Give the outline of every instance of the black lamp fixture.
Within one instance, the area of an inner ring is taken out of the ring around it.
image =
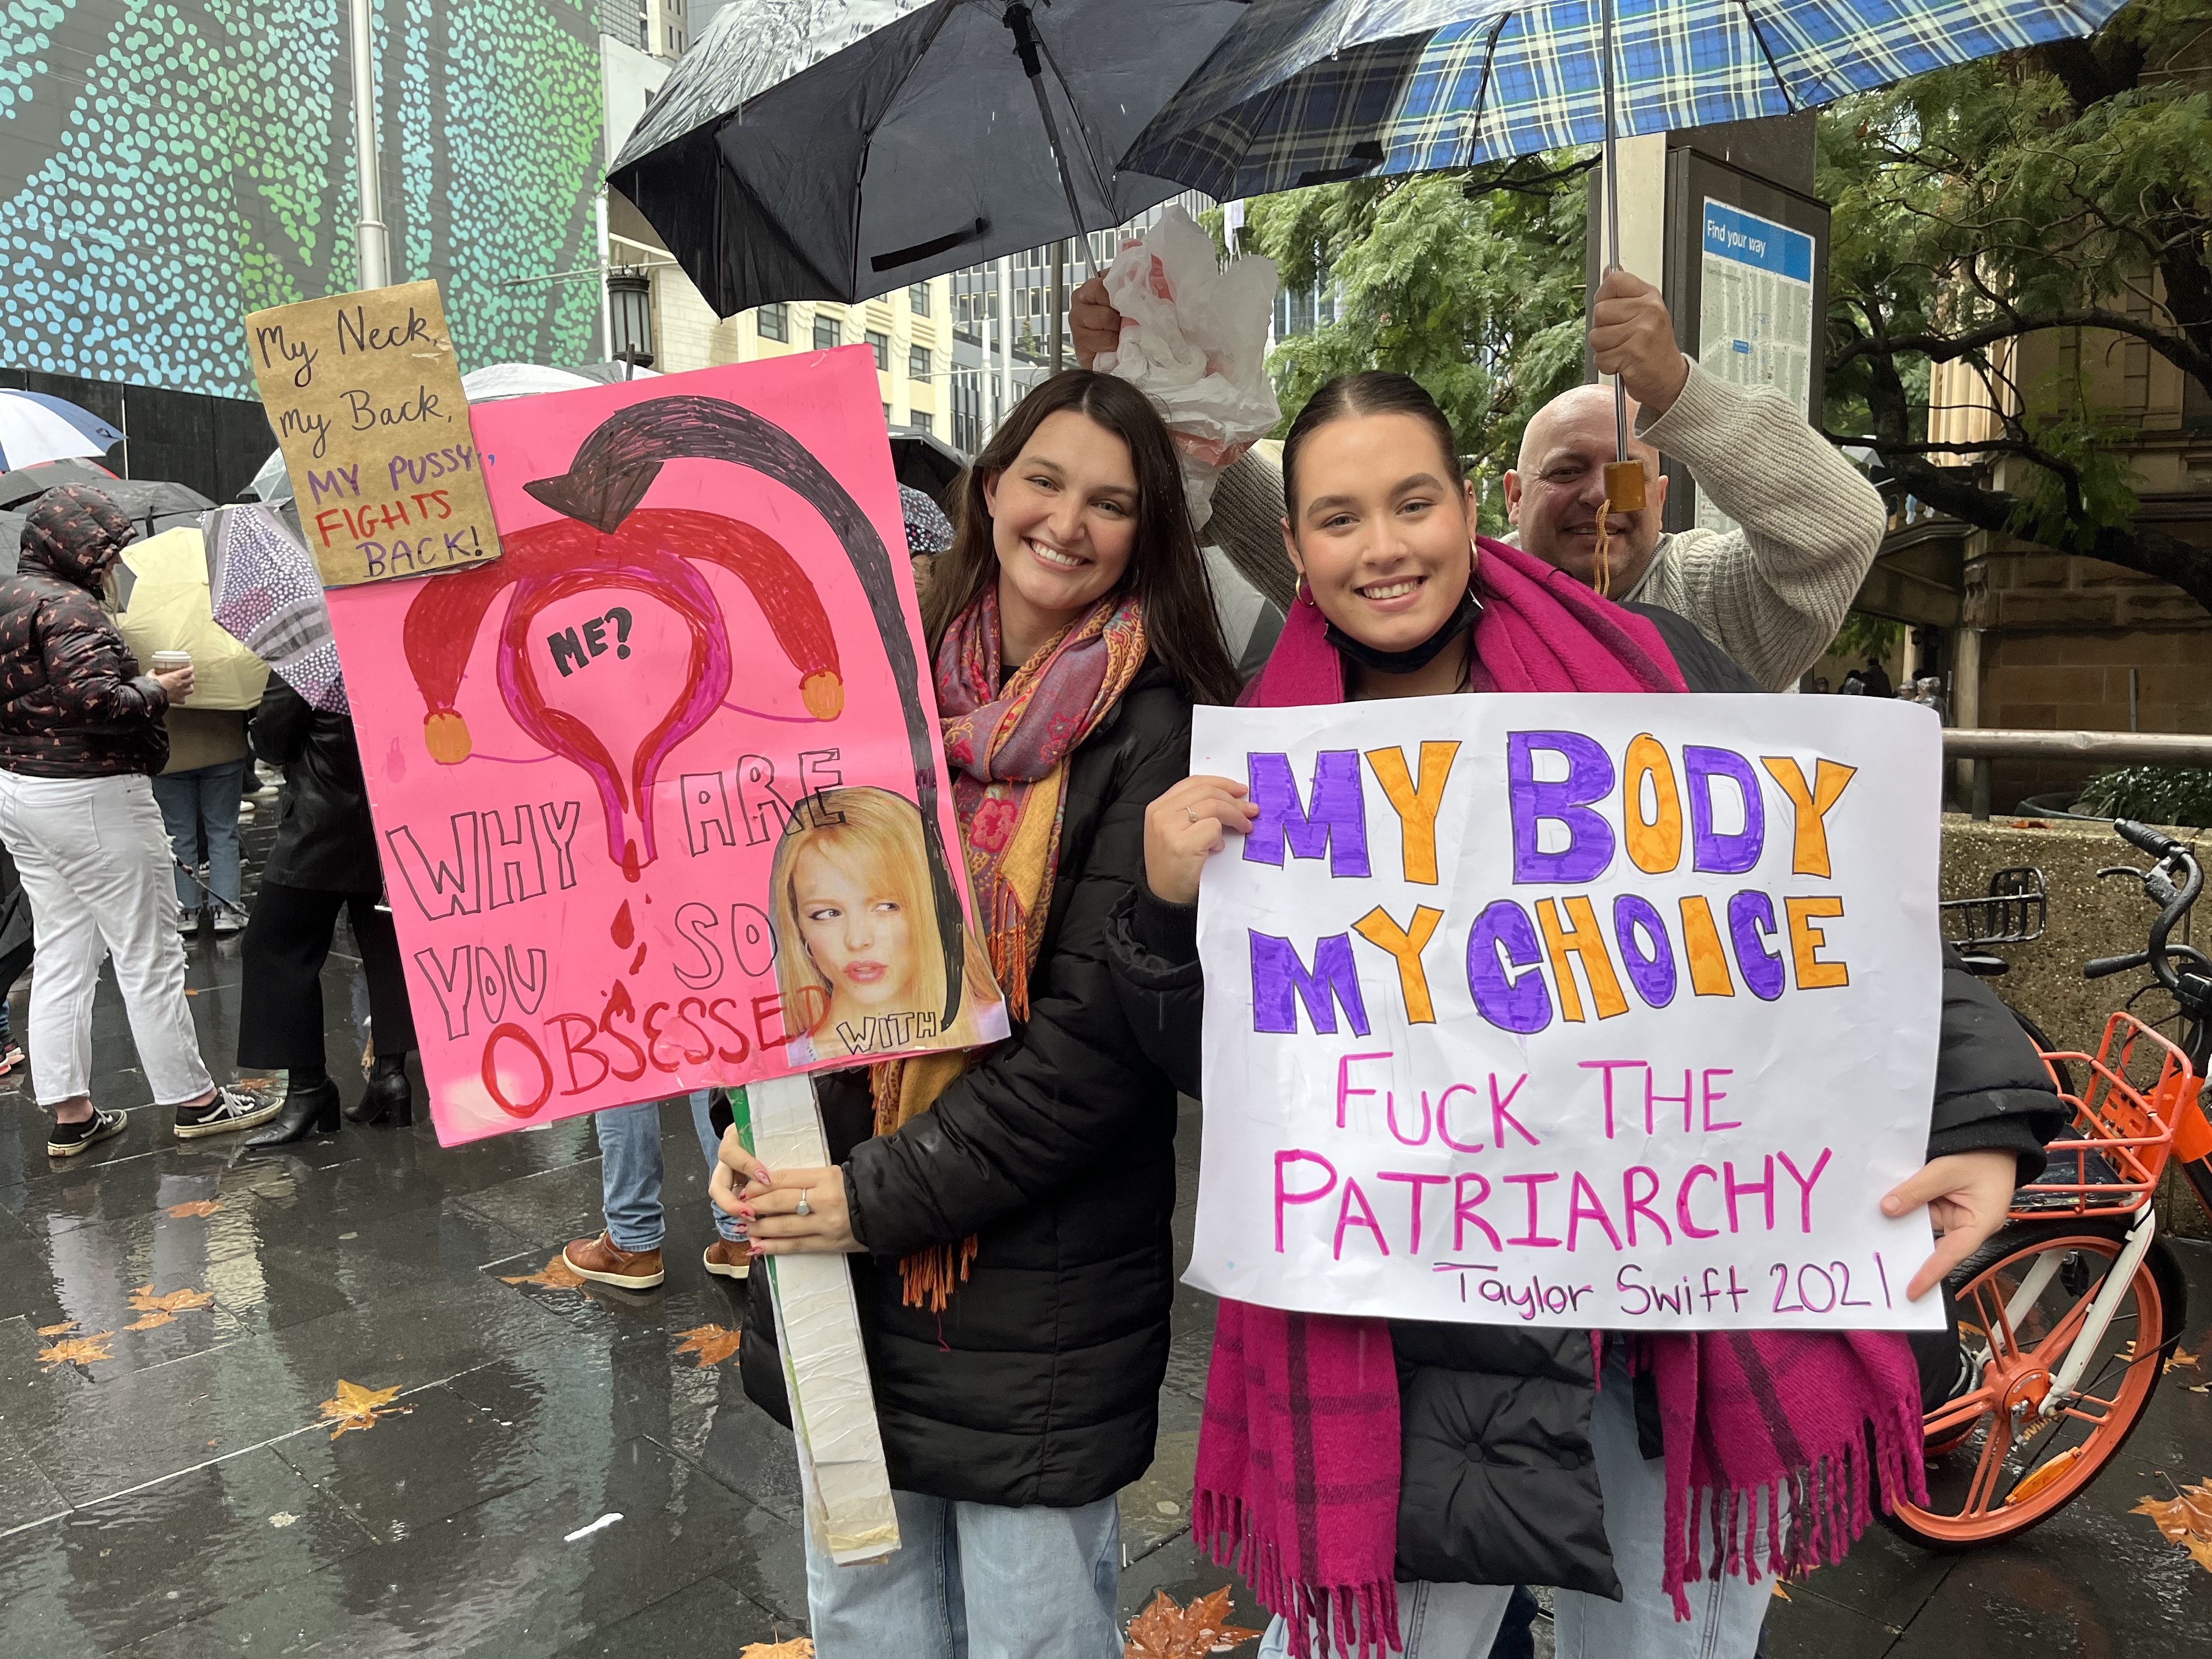
[[[651,368],[654,360],[653,349],[651,280],[644,270],[635,267],[611,269],[605,279],[611,323],[611,359],[640,368]]]

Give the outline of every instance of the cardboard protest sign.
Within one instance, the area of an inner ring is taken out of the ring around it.
[[[1925,1160],[1941,999],[1936,913],[1941,732],[1927,709],[1884,701],[1726,696],[1481,696],[1282,709],[1195,711],[1192,769],[1248,781],[1259,817],[1206,866],[1198,919],[1206,982],[1204,1153],[1190,1282],[1226,1297],[1280,1308],[1368,1316],[1616,1329],[1940,1327],[1941,1297],[1907,1304],[1904,1288],[1931,1246],[1924,1215],[1884,1218],[1879,1197]]]
[[[848,1266],[842,1254],[793,1254],[764,1257],[758,1267],[769,1279],[793,1425],[806,1522],[817,1547],[842,1567],[880,1560],[902,1544]],[[824,1168],[831,1160],[810,1082],[798,1077],[758,1083],[736,1093],[735,1120],[745,1146],[771,1169]]]
[[[964,924],[965,883],[872,359],[860,349],[507,401],[476,411],[506,555],[471,572],[331,592],[330,611],[357,730],[437,1127],[446,1144],[694,1088],[998,1040],[1008,1024],[981,945]]]
[[[460,376],[435,283],[427,280],[249,313],[246,325],[256,380],[294,485],[302,529],[327,587],[465,569],[498,557],[500,548]]]

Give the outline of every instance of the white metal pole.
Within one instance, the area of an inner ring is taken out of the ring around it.
[[[1000,421],[1010,416],[1015,401],[1012,360],[1012,284],[1011,256],[1002,256],[998,263],[998,280],[1000,319]]]
[[[361,197],[360,220],[357,234],[360,283],[362,289],[381,288],[391,283],[386,227],[381,219],[374,69],[370,28],[372,0],[351,0],[351,48],[356,157]]]
[[[599,305],[602,341],[601,361],[612,362],[613,346],[611,300],[606,284],[606,276],[611,263],[609,217],[605,188],[602,187],[596,194],[596,226],[599,261]]]

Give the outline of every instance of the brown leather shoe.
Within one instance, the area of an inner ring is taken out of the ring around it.
[[[732,1242],[719,1237],[703,1251],[703,1265],[709,1273],[743,1280],[749,1276],[750,1256],[750,1244],[742,1240]]]
[[[563,1260],[571,1269],[586,1280],[633,1291],[645,1291],[661,1285],[665,1277],[661,1249],[632,1253],[613,1246],[608,1234],[604,1231],[595,1238],[575,1240],[563,1248]]]

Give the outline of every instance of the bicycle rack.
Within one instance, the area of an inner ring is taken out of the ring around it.
[[[2048,919],[2045,874],[2036,866],[2008,866],[1991,875],[1986,895],[1940,902],[1938,909],[1945,939],[1963,952],[1987,946],[2031,942],[2042,937]]]
[[[2152,1029],[2123,1011],[2109,1016],[2097,1055],[2052,1052],[2044,1058],[2074,1116],[2068,1133],[2048,1146],[2049,1164],[2041,1180],[2019,1189],[2010,1214],[2014,1219],[2048,1222],[2055,1218],[2124,1218],[2133,1215],[2148,1201],[2172,1151],[2173,1138],[2195,1099],[2195,1074],[2183,1051]],[[2086,1068],[2090,1080],[2081,1096],[2065,1092],[2063,1076],[2051,1061],[2074,1062]],[[2146,1087],[2130,1082],[2130,1074],[2152,1077]]]

